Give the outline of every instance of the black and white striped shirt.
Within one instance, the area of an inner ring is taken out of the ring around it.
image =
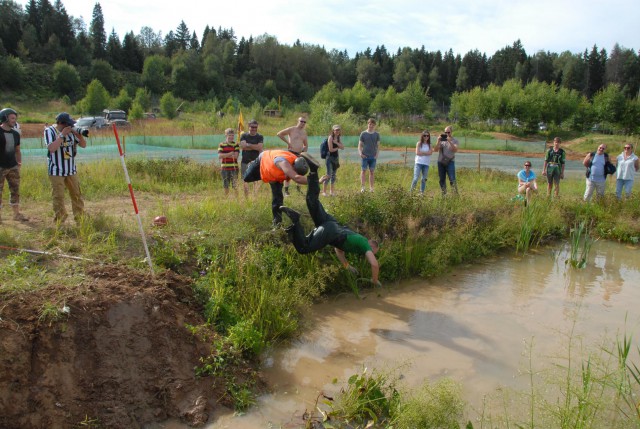
[[[75,156],[76,146],[79,142],[77,138],[73,133],[69,133],[65,138],[57,129],[55,125],[47,127],[44,131],[44,137],[47,147],[55,141],[58,137],[62,137],[63,141],[57,151],[48,153],[48,174],[52,176],[70,176],[76,174]]]

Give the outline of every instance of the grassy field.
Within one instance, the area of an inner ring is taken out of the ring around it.
[[[193,278],[209,324],[224,336],[225,340],[247,356],[258,356],[264,349],[294,336],[300,329],[305,309],[323,295],[344,292],[357,293],[368,287],[369,266],[361,259],[348,257],[362,274],[357,278],[341,267],[330,248],[311,255],[298,255],[282,230],[271,231],[270,188],[264,185],[246,199],[241,191],[225,198],[218,167],[184,159],[156,160],[129,157],[127,163],[155,271],[167,269]],[[640,199],[636,188],[630,201],[616,201],[612,182],[610,178],[605,200],[589,204],[583,203],[584,179],[564,179],[559,199],[546,199],[544,185],[528,209],[514,199],[516,182],[512,175],[491,170],[458,170],[459,196],[441,197],[435,168],[431,168],[425,196],[408,192],[413,170],[397,165],[380,165],[376,172],[376,192],[360,194],[359,166],[347,163],[338,171],[338,197],[322,199],[328,212],[368,237],[381,240],[380,262],[382,287],[391,287],[402,278],[437,276],[455,266],[508,249],[525,253],[529,247],[567,238],[577,225],[587,225],[590,236],[636,244],[640,238]],[[141,271],[149,270],[120,161],[79,162],[79,175],[88,216],[78,224],[55,225],[52,220],[50,188],[44,164],[27,164],[22,169],[21,195],[23,212],[31,219],[27,224],[11,221],[8,206],[2,211],[4,222],[0,227],[0,284],[0,294],[28,294],[54,284],[65,284],[71,291],[83,276],[83,270],[98,263],[120,264]],[[285,203],[305,213],[304,196],[294,193]],[[152,219],[161,213],[170,219],[166,228],[152,227]],[[574,144],[585,153],[597,141],[585,139]],[[311,219],[304,217],[306,228],[311,229]],[[621,142],[610,140],[613,147]]]

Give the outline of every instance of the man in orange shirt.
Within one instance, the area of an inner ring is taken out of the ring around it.
[[[262,152],[256,160],[250,163],[242,179],[248,183],[260,180],[270,185],[272,193],[272,203],[273,225],[278,227],[282,222],[282,213],[280,208],[284,203],[283,183],[286,179],[290,179],[299,184],[307,185],[307,179],[306,175],[311,167],[316,172],[320,164],[312,156],[305,152],[299,156],[287,150],[268,150]]]

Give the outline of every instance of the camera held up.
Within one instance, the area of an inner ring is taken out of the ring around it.
[[[71,129],[77,133],[85,137],[88,137],[89,135],[89,130],[85,128],[75,126]]]
[[[440,135],[440,139],[444,141],[445,140],[447,140],[448,136],[446,133],[444,133]]]

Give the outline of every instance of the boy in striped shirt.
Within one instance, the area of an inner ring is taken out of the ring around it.
[[[234,140],[235,134],[233,128],[227,128],[225,132],[226,141],[219,143],[218,154],[221,166],[221,171],[223,182],[223,186],[225,191],[225,195],[229,195],[229,186],[231,185],[235,191],[236,190],[238,171],[239,170],[237,161],[240,153],[239,145]]]

